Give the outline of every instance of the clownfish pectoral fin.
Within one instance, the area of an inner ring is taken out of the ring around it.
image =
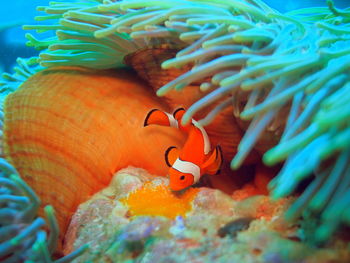
[[[179,152],[177,148],[174,146],[172,146],[168,148],[165,153],[165,158],[166,164],[170,167],[172,166],[178,157],[179,156]]]
[[[173,116],[172,115],[162,111],[158,109],[152,109],[147,115],[144,122],[144,126],[147,126],[152,124],[165,126],[178,127],[177,122]]]
[[[223,161],[223,157],[221,147],[218,145],[212,152],[205,162],[202,167],[201,167],[205,174],[214,175],[220,173],[220,169],[222,165]]]
[[[173,113],[173,117],[179,122],[180,122],[185,112],[185,109],[183,108],[180,108],[176,109]]]

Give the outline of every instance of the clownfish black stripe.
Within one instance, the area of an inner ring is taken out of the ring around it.
[[[173,149],[177,147],[174,146],[172,146],[168,148],[165,153],[165,160],[166,164],[170,167],[172,167],[172,164],[169,163],[168,156],[169,152]]]

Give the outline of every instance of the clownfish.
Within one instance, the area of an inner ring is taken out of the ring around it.
[[[210,141],[208,135],[203,127],[199,125],[194,119],[187,125],[181,125],[181,119],[185,112],[184,108],[179,108],[172,114],[167,113],[157,109],[151,110],[147,115],[144,122],[144,126],[153,125],[159,125],[173,127],[177,128],[188,133],[188,137],[181,151],[174,146],[170,146],[165,153],[165,162],[170,167],[168,173],[170,181],[169,187],[174,191],[179,191],[184,189],[197,183],[203,174],[214,175],[219,173],[223,160],[222,152],[220,146],[217,146],[211,151]]]

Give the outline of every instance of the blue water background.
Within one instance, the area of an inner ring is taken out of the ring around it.
[[[26,40],[24,36],[26,32],[21,29],[23,24],[34,24],[39,23],[34,20],[34,16],[43,14],[35,10],[37,6],[47,6],[50,0],[1,0],[2,4],[0,11],[0,74],[2,71],[11,72],[17,57],[29,57],[37,55],[37,51],[30,47],[26,47],[25,44]],[[270,6],[282,12],[284,12],[303,7],[322,6],[326,5],[326,0],[266,0],[265,2]],[[350,0],[335,0],[335,5],[340,8],[350,7]],[[2,27],[8,25],[13,25],[10,29],[3,30]],[[75,0],[76,2],[85,0]]]

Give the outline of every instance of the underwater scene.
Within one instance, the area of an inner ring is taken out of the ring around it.
[[[101,0],[14,0],[4,1],[0,20],[0,263],[88,263],[344,263],[350,261],[350,0],[345,0]]]

